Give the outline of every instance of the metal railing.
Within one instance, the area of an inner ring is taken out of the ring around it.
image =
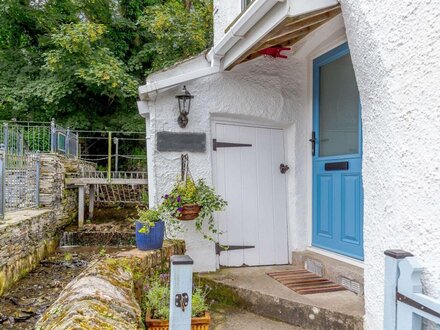
[[[31,153],[17,154],[7,153],[5,145],[0,145],[0,219],[4,218],[5,212],[34,207],[38,207],[39,203],[39,191],[40,169],[40,157],[38,153]]]
[[[385,284],[384,307],[384,330],[421,330],[423,327],[440,328],[440,300],[431,297],[423,293],[423,285],[421,279],[423,268],[417,259],[411,253],[400,250],[387,250],[385,253]]]
[[[70,158],[77,158],[79,151],[79,141],[78,134],[72,131],[68,128],[66,129],[57,125],[53,119],[51,122],[43,122],[19,121],[13,120],[11,121],[3,121],[0,126],[0,143],[5,145],[6,153],[22,155],[26,152],[53,152],[63,154]]]
[[[133,179],[140,180],[147,180],[147,172],[137,172],[115,171],[86,171],[81,174],[82,179],[83,178],[100,179],[106,179],[110,181],[114,179],[135,180]]]

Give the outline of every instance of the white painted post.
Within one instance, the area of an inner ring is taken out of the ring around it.
[[[399,277],[397,287],[397,291],[401,294],[419,303],[414,296],[414,294],[422,294],[422,287],[421,276],[423,269],[415,257],[407,257],[399,263]],[[422,316],[414,312],[414,308],[407,304],[399,300],[397,307],[397,329],[407,330],[422,330]]]
[[[412,255],[411,253],[401,250],[388,250],[384,252],[385,254],[385,271],[384,294],[384,330],[396,330],[397,308],[396,297],[397,283],[399,274],[398,270],[398,266],[401,260]]]
[[[95,185],[93,184],[91,184],[89,188],[89,219],[93,219],[94,206],[95,192]]]
[[[412,307],[403,303],[399,303],[397,310],[397,323],[395,329],[402,330],[422,330],[422,317],[414,312]]]
[[[85,187],[84,185],[80,185],[78,188],[78,227],[83,227],[84,223],[84,215],[85,195]]]
[[[169,328],[173,330],[191,330],[192,299],[192,291],[193,261],[188,255],[176,255],[171,257],[171,267],[170,290],[170,305]]]

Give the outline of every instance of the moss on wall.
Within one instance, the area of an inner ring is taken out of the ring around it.
[[[168,265],[170,256],[176,254],[183,254],[185,247],[182,241],[165,241],[162,250],[144,251],[134,250],[123,252],[114,257],[103,258],[92,264],[78,277],[68,284],[54,303],[44,314],[37,324],[35,329],[144,329],[142,318],[142,310],[138,303],[139,299],[138,294],[139,286],[147,276],[164,265]]]

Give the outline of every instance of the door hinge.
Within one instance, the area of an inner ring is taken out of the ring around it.
[[[215,244],[216,254],[219,255],[220,255],[221,252],[226,251],[236,250],[247,249],[251,249],[256,247],[254,246],[249,246],[231,245],[222,245],[218,243]]]
[[[250,147],[253,145],[251,144],[234,143],[224,142],[218,142],[217,139],[213,139],[213,150],[216,151],[218,147],[219,148],[223,148],[238,147]]]

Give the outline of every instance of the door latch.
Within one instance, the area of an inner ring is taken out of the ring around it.
[[[315,149],[316,143],[317,139],[316,141],[316,135],[314,130],[312,133],[312,138],[308,141],[312,143],[312,156],[315,156]]]
[[[289,170],[289,166],[282,163],[281,165],[280,163],[280,171],[283,175],[284,174]]]
[[[180,307],[182,310],[182,312],[185,312],[185,309],[188,305],[189,301],[189,297],[187,293],[184,293],[180,294],[176,294],[175,297],[175,305],[176,307]]]

